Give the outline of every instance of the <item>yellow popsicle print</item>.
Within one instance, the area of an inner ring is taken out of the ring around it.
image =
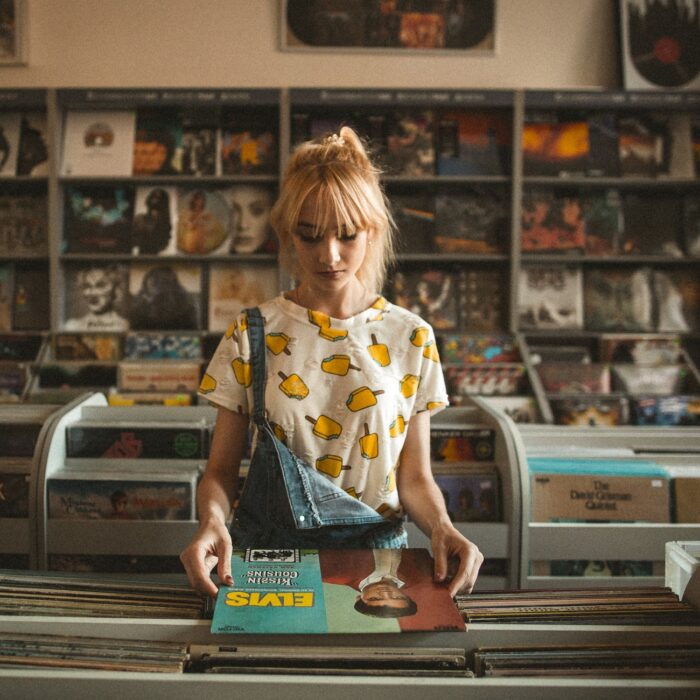
[[[396,491],[396,474],[393,468],[387,476],[385,483],[385,490],[390,493]]]
[[[377,404],[376,396],[384,393],[383,390],[372,391],[369,387],[363,386],[353,391],[348,397],[346,401],[346,405],[350,410],[354,412],[362,410]]]
[[[231,363],[234,375],[238,383],[245,387],[251,386],[252,381],[252,368],[250,363],[244,361],[241,357],[237,357]]]
[[[415,394],[421,381],[421,377],[413,374],[407,374],[400,380],[400,389],[402,394],[405,398],[409,398]]]
[[[291,339],[284,333],[268,333],[265,337],[266,346],[274,355],[278,355],[283,352],[287,355],[291,355],[291,351],[289,350],[288,345]]]
[[[243,314],[239,326],[241,333],[245,333],[247,331],[248,325],[248,319],[247,314]]]
[[[369,320],[376,322],[383,320],[384,316],[384,312],[387,305],[387,301],[383,297],[379,297],[371,306],[370,308],[375,309],[380,312],[375,316]]]
[[[227,339],[231,339],[237,329],[237,323],[235,319],[228,327],[225,333],[225,338]]]
[[[322,360],[321,367],[324,372],[340,376],[345,376],[350,369],[356,370],[360,371],[360,367],[352,365],[350,356],[346,355],[339,354],[335,355],[332,355]]]
[[[412,332],[410,337],[410,341],[414,346],[419,347],[423,347],[429,339],[429,329],[426,327],[419,327]]]
[[[217,385],[215,378],[205,372],[200,384],[199,389],[202,393],[209,393],[215,390]]]
[[[376,335],[372,334],[371,336],[372,344],[367,347],[369,353],[372,358],[379,366],[384,367],[389,365],[391,361],[388,347],[382,343],[377,343]]]
[[[329,326],[320,328],[319,332],[319,336],[324,339],[329,341],[334,342],[345,339],[348,335],[348,331],[343,329],[338,329],[332,328]]]
[[[308,317],[311,324],[319,327],[320,328],[325,328],[330,327],[330,318],[328,315],[318,311],[314,311],[309,309],[308,312]]]
[[[425,358],[435,362],[439,362],[439,355],[435,341],[430,341],[424,345],[423,353],[422,353]]]
[[[313,433],[314,435],[323,439],[329,440],[338,438],[342,432],[342,426],[334,420],[322,414],[317,420],[310,416],[305,416],[305,419],[313,424]]]
[[[405,430],[406,423],[404,418],[400,413],[395,420],[391,423],[389,427],[389,431],[390,437],[396,437],[402,434]]]
[[[359,495],[356,491],[354,487],[350,487],[346,489],[344,489],[346,493],[352,497],[358,499],[359,499]]]
[[[276,422],[270,421],[270,425],[276,438],[282,442],[286,444],[287,437],[286,433],[282,427]]]
[[[347,470],[351,469],[351,466],[343,464],[341,457],[328,454],[316,460],[315,465],[317,470],[334,478],[339,476],[342,470]]]
[[[294,373],[289,376],[280,371],[277,375],[283,380],[279,385],[279,389],[290,398],[302,400],[308,396],[309,390],[305,383],[298,375]]]
[[[359,444],[362,456],[366,459],[373,459],[377,457],[378,453],[378,437],[377,433],[370,433],[369,427],[366,422],[364,425],[364,435],[359,440]]]
[[[427,402],[426,409],[427,410],[432,410],[439,407],[443,406],[446,404],[443,402]]]
[[[398,517],[400,513],[399,511],[392,508],[387,503],[382,503],[376,510],[379,514],[388,519]]]

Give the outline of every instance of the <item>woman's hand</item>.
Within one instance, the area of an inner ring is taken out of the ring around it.
[[[210,575],[212,570],[216,565],[219,580],[224,584],[231,584],[233,580],[231,574],[232,541],[224,522],[211,521],[206,524],[202,524],[192,541],[180,555],[180,559],[185,568],[191,587],[204,595],[216,597],[218,590]]]
[[[449,592],[452,597],[459,593],[470,593],[475,585],[480,567],[484,560],[484,556],[475,544],[466,538],[449,523],[431,530],[431,543],[434,560],[434,571],[436,582],[449,581]]]

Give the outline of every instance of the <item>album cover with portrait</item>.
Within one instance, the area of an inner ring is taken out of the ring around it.
[[[24,112],[21,117],[19,149],[16,170],[17,176],[43,177],[49,175],[48,160],[47,115],[43,112]]]
[[[459,279],[456,273],[446,270],[431,269],[429,270],[407,270],[397,272],[393,277],[390,288],[390,296],[393,303],[408,309],[430,323],[436,331],[453,330],[457,329],[459,324],[458,307]]]
[[[159,185],[144,185],[136,187],[133,220],[131,230],[131,253],[137,255],[171,255],[177,253],[175,232],[178,224],[178,190],[175,186]]]
[[[132,174],[144,176],[155,175],[173,175],[182,174],[183,139],[182,115],[176,110],[139,109],[137,112],[133,151]]]
[[[229,252],[228,240],[230,223],[230,212],[228,203],[220,190],[202,187],[178,188],[177,199],[177,221],[174,227],[175,235],[175,253],[187,255],[221,255]]]
[[[21,115],[16,112],[0,112],[0,134],[3,138],[0,141],[0,177],[14,177],[17,173],[17,167],[20,139],[20,123]]]
[[[48,213],[47,198],[45,194],[27,192],[22,194],[6,194],[0,195],[0,256],[7,258],[30,258],[45,257],[48,253]]]
[[[229,237],[226,252],[236,255],[267,254],[274,254],[277,250],[277,239],[270,226],[270,212],[275,199],[274,190],[269,186],[257,184],[239,183],[218,191],[228,205],[229,215]]]
[[[278,145],[276,117],[270,115],[266,112],[245,112],[238,110],[222,115],[220,134],[220,158],[222,174],[227,175],[256,174],[276,174],[278,165]]]
[[[581,329],[583,325],[583,276],[580,268],[571,268],[557,265],[544,267],[529,267],[521,269],[519,283],[519,324],[522,329]]]
[[[584,250],[586,233],[583,208],[581,198],[577,192],[567,192],[537,189],[539,190],[526,190],[523,197],[521,216],[521,247],[524,252],[580,252]]]

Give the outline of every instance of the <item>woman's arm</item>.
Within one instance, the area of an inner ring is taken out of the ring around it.
[[[217,588],[210,578],[210,572],[216,564],[219,580],[226,582],[231,580],[231,566],[232,542],[226,524],[233,503],[237,495],[238,474],[242,455],[245,447],[249,422],[249,416],[235,413],[220,406],[218,413],[210,454],[206,469],[197,489],[197,506],[200,525],[196,535],[180,556],[192,587],[205,595],[216,596]]]
[[[436,580],[444,582],[448,573],[448,560],[459,559],[459,566],[449,585],[449,589],[452,596],[461,591],[471,592],[484,558],[477,546],[465,538],[453,525],[448,516],[443,496],[432,475],[430,456],[430,415],[427,410],[413,416],[409,422],[406,440],[403,448],[397,473],[397,485],[401,503],[411,519],[431,540]]]

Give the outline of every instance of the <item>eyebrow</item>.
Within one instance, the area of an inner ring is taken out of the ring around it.
[[[326,230],[319,226],[310,222],[299,220],[297,223],[297,228],[309,229],[309,230],[317,232],[321,235],[325,234]],[[346,224],[342,224],[340,228],[336,227],[335,230],[335,235],[348,235],[348,227]]]

